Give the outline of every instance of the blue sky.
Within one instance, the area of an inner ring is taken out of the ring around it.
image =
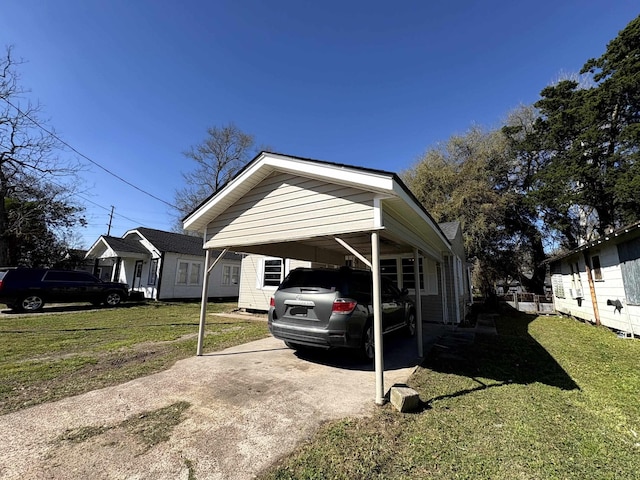
[[[155,0],[4,0],[0,15],[0,46],[14,45],[14,55],[28,61],[21,68],[22,84],[31,90],[29,97],[43,104],[44,115],[62,138],[80,152],[144,190],[171,203],[183,180],[180,174],[193,166],[181,153],[205,139],[207,127],[233,123],[263,144],[283,153],[398,172],[410,167],[427,148],[475,124],[497,128],[508,112],[520,104],[535,103],[541,89],[564,74],[577,72],[588,58],[602,55],[608,42],[639,13],[637,2],[629,0],[483,1],[355,1]],[[81,232],[86,247],[107,230],[110,206],[116,207],[111,234],[118,236],[137,225],[169,230],[174,219],[168,206],[143,194],[80,158],[88,167],[81,175],[85,187],[80,202],[86,204],[89,226]],[[72,151],[62,155],[78,159]]]

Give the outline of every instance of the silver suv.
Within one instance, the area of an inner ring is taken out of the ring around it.
[[[268,317],[269,329],[274,337],[282,340],[291,348],[297,349],[302,346],[321,347],[319,348],[343,347],[360,349],[365,358],[374,359],[374,349],[372,293],[372,279],[371,272],[351,269],[345,267],[340,269],[299,268],[292,270],[277,289],[271,301]],[[414,336],[416,327],[415,306],[405,291],[401,291],[390,281],[383,277],[381,286],[382,304],[382,320],[383,334],[404,328],[410,336]]]

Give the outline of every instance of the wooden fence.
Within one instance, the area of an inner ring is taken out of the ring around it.
[[[517,310],[528,313],[545,314],[554,314],[555,312],[552,296],[537,295],[529,293],[509,293],[499,297],[499,300],[506,303]]]

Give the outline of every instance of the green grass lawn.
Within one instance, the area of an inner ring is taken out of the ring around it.
[[[180,359],[195,355],[199,320],[199,304],[190,303],[158,304],[127,306],[121,308],[80,311],[42,315],[7,315],[0,318],[0,414],[119,383],[166,369]],[[205,353],[267,336],[268,332],[266,322],[238,319],[208,315],[206,327]],[[230,312],[236,305],[229,303],[209,303],[207,313]]]
[[[619,338],[607,329],[593,327],[569,319],[520,315],[513,317],[501,316],[497,321],[498,336],[476,336],[476,343],[435,347],[410,380],[410,385],[419,392],[424,408],[417,414],[400,414],[390,404],[380,408],[372,418],[343,420],[326,425],[315,438],[263,475],[262,479],[426,479],[640,479],[640,341]]]

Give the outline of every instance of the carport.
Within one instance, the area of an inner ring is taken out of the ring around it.
[[[371,269],[373,280],[376,391],[375,403],[384,404],[384,373],[380,280],[380,255],[412,256],[416,285],[420,285],[418,268],[420,256],[443,264],[455,256],[450,243],[436,223],[410,192],[395,173],[350,166],[272,153],[262,152],[249,163],[229,182],[184,219],[184,230],[197,231],[203,235],[206,254],[197,354],[202,355],[209,274],[226,250],[302,260],[339,266],[344,265],[346,256],[352,256]],[[421,296],[416,292],[417,340],[418,356],[423,357]],[[223,249],[223,253],[214,259],[210,251]],[[458,281],[454,281],[449,288],[457,289]],[[452,269],[454,277],[460,274],[457,269]]]

